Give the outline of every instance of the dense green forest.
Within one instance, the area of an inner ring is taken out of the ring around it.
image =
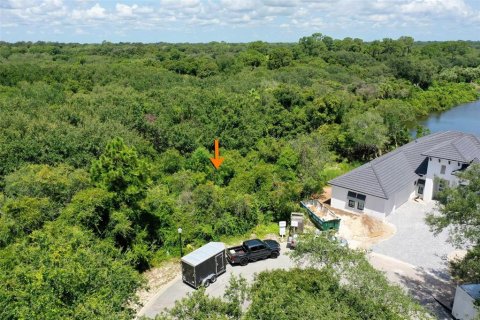
[[[135,303],[134,292],[143,283],[140,273],[163,259],[178,255],[176,227],[183,227],[185,245],[190,248],[226,235],[244,234],[257,225],[286,218],[298,205],[298,201],[319,192],[329,179],[410,140],[409,128],[415,127],[417,119],[479,97],[480,51],[478,43],[460,41],[417,43],[410,37],[369,42],[348,38],[341,40],[315,33],[292,44],[256,42],[244,44],[215,43],[201,44],[122,44],[0,43],[0,284],[0,319],[36,318],[47,319],[83,318],[114,319],[131,318]],[[223,165],[216,171],[210,162],[214,139],[220,140]]]

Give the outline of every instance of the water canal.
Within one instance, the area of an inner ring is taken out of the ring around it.
[[[477,101],[460,105],[444,112],[431,114],[428,118],[418,123],[430,129],[431,133],[442,131],[446,131],[450,130],[455,131],[460,131],[474,134],[480,137],[480,100]]]

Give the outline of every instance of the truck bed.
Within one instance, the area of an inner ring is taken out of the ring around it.
[[[235,246],[237,247],[232,247],[227,249],[227,254],[232,255],[244,254],[245,252],[244,248],[241,246]]]

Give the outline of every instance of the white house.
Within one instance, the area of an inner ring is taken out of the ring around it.
[[[349,172],[330,181],[332,188],[331,206],[337,208],[348,211],[365,213],[382,219],[393,212],[411,198],[418,197],[426,201],[430,201],[435,198],[436,193],[447,186],[454,186],[460,182],[456,174],[468,168],[470,164],[480,162],[480,139],[475,135],[452,131],[446,131],[432,134],[415,140]]]
[[[452,314],[456,319],[461,320],[474,320],[479,313],[479,309],[475,305],[475,300],[480,300],[480,284],[465,284],[463,285],[457,286],[453,305],[452,310]]]

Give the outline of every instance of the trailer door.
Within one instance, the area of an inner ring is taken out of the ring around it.
[[[195,268],[185,263],[182,263],[183,279],[186,282],[196,287],[196,275]]]
[[[224,271],[225,270],[224,257],[224,253],[222,252],[215,256],[216,268],[216,274],[218,274]]]

